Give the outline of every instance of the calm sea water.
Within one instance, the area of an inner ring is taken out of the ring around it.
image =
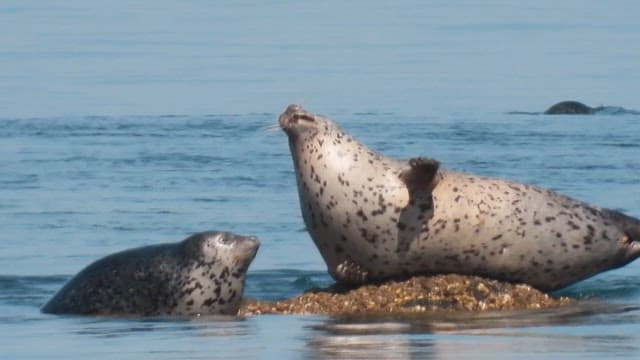
[[[285,134],[269,129],[285,106],[294,101],[332,117],[364,143],[388,155],[403,158],[424,155],[439,159],[446,167],[541,185],[597,205],[640,216],[640,116],[629,114],[566,117],[504,114],[508,111],[541,111],[556,101],[575,98],[594,106],[604,104],[639,110],[640,49],[631,45],[640,40],[637,2],[541,2],[520,6],[466,1],[434,3],[327,2],[310,5],[299,3],[117,1],[101,4],[78,1],[2,1],[0,9],[0,175],[0,359],[89,358],[507,358],[562,357],[585,358],[640,357],[640,262],[605,273],[560,292],[582,300],[583,304],[559,310],[479,314],[455,314],[412,317],[335,319],[317,316],[267,316],[238,319],[116,319],[44,315],[38,310],[72,275],[97,258],[127,248],[182,239],[192,233],[214,228],[259,236],[263,244],[248,274],[246,297],[276,299],[293,296],[310,287],[331,284],[322,261],[303,227]]]

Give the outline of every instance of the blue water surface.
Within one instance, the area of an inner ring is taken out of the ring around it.
[[[640,356],[640,262],[598,276],[559,292],[582,300],[579,305],[561,309],[523,312],[439,314],[409,317],[335,319],[321,316],[263,316],[246,318],[122,319],[44,315],[38,309],[74,274],[96,258],[127,248],[182,239],[194,232],[215,228],[259,236],[263,244],[248,273],[246,297],[279,300],[331,282],[322,260],[303,227],[286,136],[274,127],[278,115],[291,102],[301,103],[311,111],[329,115],[354,136],[376,150],[400,159],[423,155],[439,159],[445,167],[544,186],[582,200],[640,217],[640,116],[629,113],[571,116],[513,115],[510,110],[541,112],[558,100],[575,99],[590,104],[639,109],[640,47],[639,2],[539,1],[531,4],[461,1],[435,2],[299,2],[115,1],[100,3],[68,0],[56,2],[6,0],[0,6],[0,166],[0,358],[120,359],[251,358],[631,358]]]

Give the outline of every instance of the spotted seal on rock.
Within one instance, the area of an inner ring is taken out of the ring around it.
[[[415,158],[408,161],[393,160],[371,150],[340,129],[335,123],[325,117],[309,113],[299,106],[291,105],[279,118],[279,124],[288,137],[296,175],[301,209],[307,229],[324,259],[330,273],[338,283],[357,284],[418,275],[453,273],[483,276],[511,282],[523,282],[545,291],[561,288],[600,272],[624,265],[640,256],[640,221],[616,211],[595,207],[545,189],[511,181],[483,177],[441,168],[438,161],[427,158]]]
[[[46,313],[67,314],[122,315],[127,314],[148,316],[169,315],[212,315],[216,314],[235,315],[240,305],[244,284],[245,274],[259,247],[257,238],[238,235],[226,232],[205,232],[195,234],[180,242],[155,245],[131,249],[107,256],[91,264],[70,280],[41,310]]]

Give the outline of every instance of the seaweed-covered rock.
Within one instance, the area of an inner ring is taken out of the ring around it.
[[[432,311],[471,311],[539,309],[571,304],[572,300],[563,297],[555,298],[541,292],[527,285],[506,283],[472,276],[448,275],[439,275],[430,277],[414,277],[405,281],[394,281],[376,285],[368,285],[350,290],[343,290],[335,288],[313,289],[303,294],[290,299],[272,302],[246,299],[239,312],[240,315],[273,314],[315,314],[334,315],[390,313],[416,313]]]

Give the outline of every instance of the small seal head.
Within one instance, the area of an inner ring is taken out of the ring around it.
[[[550,115],[565,114],[569,114],[573,115],[580,114],[594,114],[597,110],[596,108],[592,108],[584,104],[577,101],[563,101],[555,104],[545,111],[544,114]]]
[[[239,307],[244,287],[245,274],[259,247],[259,242],[256,237],[238,235],[227,232],[210,231],[195,234],[180,242],[147,246],[119,252],[105,257],[89,265],[69,281],[42,309],[44,313],[98,315],[137,315],[150,316],[173,315],[235,315]]]
[[[242,272],[246,271],[254,258],[259,247],[259,240],[254,236],[245,236],[239,235],[229,232],[223,232],[211,231],[209,232],[197,233],[184,240],[184,247],[185,257],[191,257],[199,259],[203,264],[228,263],[228,265]]]

